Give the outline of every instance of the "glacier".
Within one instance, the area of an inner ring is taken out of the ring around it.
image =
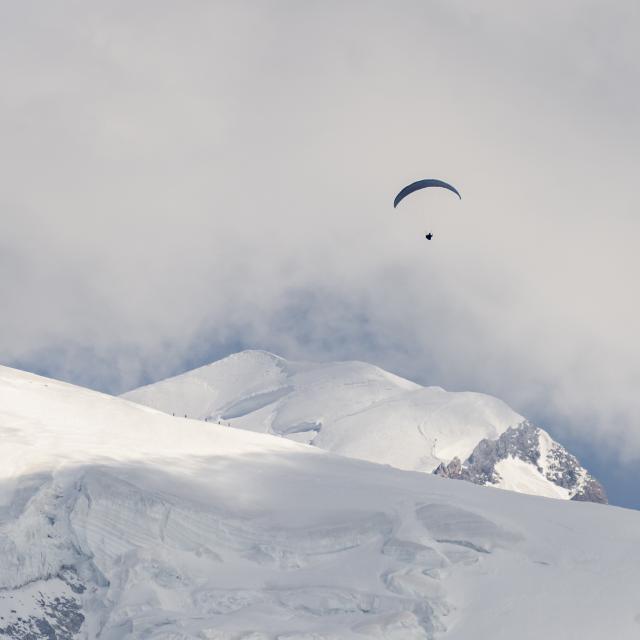
[[[0,371],[0,637],[21,640],[36,638],[208,640],[467,639],[547,638],[632,640],[640,634],[640,513],[615,507],[530,496],[345,457],[284,438],[171,415],[132,402],[4,367]]]

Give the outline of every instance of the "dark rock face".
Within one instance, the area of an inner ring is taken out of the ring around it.
[[[11,609],[11,620],[0,619],[0,637],[9,640],[74,640],[81,629],[85,619],[82,610],[82,602],[77,596],[86,590],[73,567],[66,567],[56,576],[27,585],[21,589],[3,592],[2,598],[11,600],[16,609]]]
[[[571,499],[575,501],[583,501],[604,504],[608,504],[608,499],[604,487],[596,480],[592,477],[590,475],[579,493],[576,493]]]
[[[442,463],[433,471],[433,474],[452,479],[463,479],[462,474],[462,464],[459,458],[456,455],[448,464]]]
[[[460,479],[482,485],[496,484],[501,480],[495,465],[500,461],[512,456],[532,465],[551,482],[568,490],[572,500],[607,503],[607,498],[603,486],[581,466],[578,460],[558,443],[551,441],[552,444],[543,461],[540,440],[542,430],[529,422],[525,421],[515,427],[510,427],[496,440],[483,439],[463,464],[457,456],[447,464],[441,463],[432,473],[449,478]]]
[[[0,637],[12,640],[34,640],[38,639],[59,640],[73,640],[81,628],[84,621],[84,616],[81,612],[81,606],[79,602],[72,598],[56,596],[50,600],[44,595],[36,601],[39,609],[38,615],[32,615],[21,617],[6,626],[0,626]]]

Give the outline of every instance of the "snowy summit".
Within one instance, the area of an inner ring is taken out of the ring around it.
[[[394,466],[400,469],[426,472],[541,496],[599,502],[606,502],[605,490],[579,463],[577,459],[546,433],[515,412],[499,399],[484,394],[448,392],[439,387],[425,387],[363,362],[310,363],[289,361],[265,351],[243,351],[187,373],[131,391],[122,397],[168,413],[281,436],[342,455]]]

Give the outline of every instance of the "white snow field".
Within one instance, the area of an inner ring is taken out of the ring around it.
[[[363,639],[534,640],[638,640],[640,632],[640,513],[619,508],[529,496],[339,456],[282,438],[168,415],[127,401],[0,366],[0,637],[15,640],[49,639],[280,640]],[[370,383],[371,393],[391,397],[409,384],[380,372]],[[508,410],[498,403],[494,412],[508,421]],[[272,368],[274,387],[280,373]]]
[[[278,435],[347,456],[390,465],[402,469],[431,473],[442,463],[446,464],[456,457],[464,462],[483,439],[496,440],[509,429],[524,424],[526,420],[499,399],[479,393],[446,391],[439,387],[424,387],[364,362],[306,363],[289,361],[265,351],[243,351],[206,366],[126,393],[122,397],[168,413],[231,425],[238,428]],[[559,484],[556,452],[565,451],[538,427],[534,434],[539,442],[539,456],[520,453],[520,458],[510,456],[496,464],[494,477],[476,478],[476,482],[535,495],[569,499],[581,490],[588,475],[582,467],[576,466],[574,477]]]

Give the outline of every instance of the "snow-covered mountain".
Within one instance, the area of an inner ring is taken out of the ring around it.
[[[169,379],[130,391],[122,396],[132,401],[172,414],[234,426],[242,429],[279,435],[342,455],[391,465],[400,469],[421,471],[541,496],[599,502],[607,502],[604,489],[571,454],[540,428],[533,425],[498,399],[484,394],[447,392],[439,387],[424,387],[363,362],[305,363],[288,361],[265,351],[243,351],[208,365]]]
[[[372,638],[391,640],[500,640],[544,638],[636,640],[640,631],[640,512],[529,496],[402,470],[335,455],[282,438],[171,416],[127,401],[0,366],[0,637],[12,640],[53,639],[154,640],[342,640]],[[421,388],[364,365],[289,368],[266,355],[263,376],[242,357],[236,357],[238,378],[226,382],[243,393],[219,417],[235,421],[268,408],[265,386],[272,386],[272,402],[282,376],[297,386],[296,375],[344,381],[349,370],[353,381],[362,383],[363,370],[372,377],[363,389],[390,402],[398,394],[420,392],[419,407],[444,393]],[[509,421],[510,412],[499,401],[482,401],[472,414],[465,400],[451,415],[485,416],[477,431],[491,435]],[[273,419],[272,428],[301,423],[292,406],[289,421]],[[353,390],[343,389],[344,407],[350,404]],[[209,393],[214,405],[222,397]]]

